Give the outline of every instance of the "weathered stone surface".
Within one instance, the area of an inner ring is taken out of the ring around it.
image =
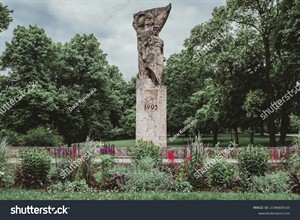
[[[157,87],[152,84],[151,79],[137,79],[136,108],[136,140],[146,140],[153,141],[153,143],[162,148],[167,147],[167,127],[166,120],[167,115],[166,100],[167,96],[166,89],[164,86]]]
[[[167,95],[165,86],[163,86],[164,82],[164,61],[163,50],[164,44],[163,40],[159,38],[159,34],[163,27],[169,15],[171,8],[171,3],[168,6],[160,8],[156,8],[144,11],[134,14],[133,26],[137,34],[137,45],[138,55],[139,73],[137,81],[136,94],[136,140],[143,140],[152,141],[158,146],[162,148],[167,147],[167,116],[166,101]]]
[[[159,38],[159,34],[163,27],[169,15],[171,8],[171,3],[168,6],[160,8],[156,8],[144,11],[134,14],[133,26],[136,31],[137,35],[138,63],[139,61],[139,78],[150,78],[154,85],[162,85],[163,83],[164,58],[163,53],[164,42]]]

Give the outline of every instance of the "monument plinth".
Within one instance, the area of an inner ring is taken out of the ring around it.
[[[164,85],[164,61],[163,50],[164,44],[163,40],[159,38],[159,34],[163,27],[169,15],[171,8],[171,3],[165,7],[151,9],[134,14],[133,26],[137,34],[137,43],[138,57],[139,71],[136,88],[136,140],[152,141],[158,146],[162,148],[167,146],[167,113],[166,100],[167,96],[166,89]]]

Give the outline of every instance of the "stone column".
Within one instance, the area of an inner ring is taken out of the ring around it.
[[[166,104],[167,94],[167,90],[165,86],[154,86],[150,78],[145,78],[143,79],[137,79],[136,94],[136,140],[152,141],[153,143],[161,148],[167,147],[167,108]]]

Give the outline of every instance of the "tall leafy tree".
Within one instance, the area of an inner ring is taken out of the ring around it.
[[[13,12],[13,10],[10,10],[7,6],[3,5],[0,1],[0,22],[1,20],[0,25],[0,33],[6,30],[7,28],[8,30],[9,25],[13,20],[11,16],[11,15]]]

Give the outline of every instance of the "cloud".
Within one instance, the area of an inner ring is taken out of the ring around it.
[[[182,50],[184,41],[189,35],[192,28],[197,25],[208,20],[214,7],[220,6],[225,4],[225,0],[215,1],[208,1],[204,0],[194,1],[183,1],[177,0],[167,1],[163,0],[157,1],[148,1],[126,0],[115,1],[91,0],[87,1],[81,0],[61,0],[51,1],[47,0],[39,1],[9,1],[7,0],[2,2],[10,7],[9,8],[14,10],[13,19],[15,20],[8,30],[0,35],[0,52],[2,52],[5,45],[4,41],[10,41],[13,29],[18,25],[37,25],[45,30],[48,36],[57,42],[67,42],[77,34],[88,34],[93,33],[98,39],[101,44],[101,49],[107,54],[109,63],[118,66],[127,81],[138,72],[136,40],[136,34],[132,26],[133,14],[146,9],[165,6],[171,2],[172,8],[169,18],[160,35],[165,43],[165,57],[169,57],[171,54],[180,52]]]

